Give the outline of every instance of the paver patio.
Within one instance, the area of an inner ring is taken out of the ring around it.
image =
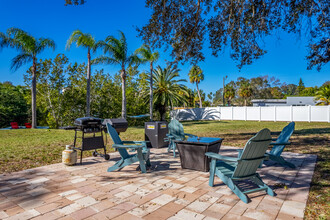
[[[83,165],[69,167],[62,164],[56,164],[9,174],[0,175],[0,219],[138,219],[292,219],[302,219],[308,196],[310,184],[313,175],[316,159],[316,155],[301,154],[285,152],[283,156],[298,167],[294,169],[281,167],[269,162],[258,170],[264,181],[274,189],[277,194],[274,198],[262,192],[250,194],[251,202],[246,204],[239,200],[220,179],[216,178],[215,187],[208,186],[209,173],[181,169],[179,157],[175,158],[164,149],[151,149],[152,170],[145,174],[136,171],[137,163],[126,167],[120,171],[109,173],[105,171],[119,158],[119,153],[110,153],[111,161],[106,161],[102,158],[88,158],[83,160]],[[220,154],[231,156],[237,155],[235,148],[221,146]]]

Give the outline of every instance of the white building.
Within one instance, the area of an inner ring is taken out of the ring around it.
[[[253,106],[309,106],[307,105],[315,106],[317,102],[314,99],[314,97],[306,96],[299,96],[295,97],[288,97],[285,99],[254,99],[251,101],[253,104]]]

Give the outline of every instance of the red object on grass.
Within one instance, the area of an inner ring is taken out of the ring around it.
[[[25,127],[28,129],[33,127],[32,126],[31,123],[25,123]]]
[[[14,129],[19,129],[18,123],[16,122],[11,122],[10,125],[11,123],[11,128]]]

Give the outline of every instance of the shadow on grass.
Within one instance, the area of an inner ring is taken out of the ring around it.
[[[309,135],[312,134],[330,134],[330,127],[328,128],[315,128],[307,129],[295,130],[294,133],[295,134]]]
[[[184,126],[188,126],[199,125],[210,124],[210,122],[215,122],[213,121],[183,121],[185,122],[181,122]],[[215,121],[218,123],[222,123],[224,124],[229,122],[223,121]]]

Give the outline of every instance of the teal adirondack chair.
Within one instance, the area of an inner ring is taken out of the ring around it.
[[[293,164],[285,160],[281,155],[286,145],[290,145],[291,144],[289,141],[290,138],[293,132],[295,127],[295,123],[294,122],[290,122],[287,126],[283,128],[282,132],[280,134],[277,139],[272,139],[272,141],[276,141],[269,144],[273,146],[272,148],[269,152],[265,152],[268,157],[267,159],[275,161],[279,163],[284,166],[287,166],[293,168],[297,167]]]
[[[179,140],[185,140],[187,136],[190,137],[196,137],[195,135],[184,133],[184,129],[182,124],[177,120],[176,119],[172,119],[170,123],[168,125],[168,129],[169,133],[167,134],[167,138],[164,140],[169,142],[168,148],[168,152],[170,152],[172,149],[174,157],[176,156],[176,145],[174,141]]]
[[[265,160],[271,160],[279,163],[283,166],[287,166],[293,168],[297,167],[295,165],[285,160],[281,155],[286,145],[292,145],[289,141],[290,138],[294,130],[295,126],[295,122],[291,122],[285,127],[284,127],[278,138],[274,139],[271,140],[275,142],[271,142],[270,145],[274,147],[264,155],[267,157],[261,162],[259,167],[261,168]],[[239,152],[239,156],[242,153],[242,149],[238,149],[236,150]]]
[[[148,149],[145,141],[122,141],[119,136],[116,130],[108,123],[107,124],[107,128],[108,132],[114,143],[112,147],[117,149],[121,157],[122,158],[113,165],[114,166],[109,167],[107,171],[110,172],[119,169],[119,170],[128,165],[138,162],[140,163],[140,168],[142,173],[146,173],[146,167],[150,167],[151,166],[149,156],[149,151]],[[130,149],[138,151],[137,152],[136,154],[129,154],[126,149]]]
[[[274,196],[274,193],[272,189],[264,183],[257,172],[258,167],[261,162],[265,157],[265,153],[271,141],[271,138],[269,129],[264,129],[259,132],[247,142],[240,156],[236,158],[232,157],[223,156],[219,154],[208,152],[205,155],[211,158],[210,166],[210,170],[209,185],[212,186],[214,185],[214,176],[216,175],[239,197],[243,202],[248,203],[249,201],[247,194],[259,191],[265,190],[270,196]],[[257,185],[257,188],[250,188],[244,192],[240,184],[245,180],[249,180],[253,183]]]

